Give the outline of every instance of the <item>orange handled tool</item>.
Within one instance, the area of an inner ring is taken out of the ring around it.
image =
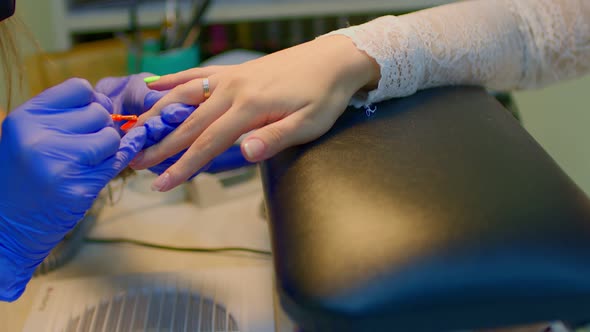
[[[122,131],[127,131],[130,129],[134,126],[138,119],[138,115],[128,115],[112,114],[111,116],[112,120],[116,122],[121,121],[128,121],[120,127]]]

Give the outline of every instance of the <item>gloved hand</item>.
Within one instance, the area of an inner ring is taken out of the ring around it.
[[[84,215],[105,185],[120,172],[144,145],[147,132],[143,126],[133,129],[121,139],[115,128],[109,114],[112,109],[111,101],[103,95],[94,92],[90,84],[82,79],[71,79],[42,93],[13,111],[4,121],[0,146],[0,300],[11,301],[19,297],[37,266],[76,224]]]
[[[144,80],[145,77],[154,76],[148,72],[134,75],[122,77],[110,77],[100,80],[95,87],[96,91],[105,95],[111,99],[113,105],[112,114],[133,115],[140,115],[151,108],[166,92],[152,90],[148,88]],[[124,133],[119,128],[122,123],[117,123],[116,126],[122,136]]]
[[[166,92],[157,91],[149,89],[143,79],[154,75],[149,73],[142,73],[124,77],[110,77],[100,80],[95,87],[96,91],[105,95],[111,99],[113,106],[112,114],[133,115],[140,115],[151,108]],[[159,116],[149,119],[147,127],[148,137],[145,148],[154,145],[171,132],[181,123],[194,111],[195,107],[181,104],[169,105],[166,116],[169,122],[163,122],[162,117]],[[160,173],[179,159],[184,152],[182,152],[174,156],[151,168],[151,171],[157,173],[161,169]],[[115,123],[115,126],[121,135],[125,134],[120,128],[123,123]],[[193,177],[200,173],[196,172]]]

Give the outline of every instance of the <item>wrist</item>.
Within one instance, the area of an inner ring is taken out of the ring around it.
[[[338,56],[338,65],[341,67],[339,79],[345,80],[350,83],[355,92],[361,90],[369,91],[375,89],[381,78],[381,74],[379,64],[370,56],[364,51],[358,48],[352,39],[344,35],[333,34],[322,36],[315,41],[324,44],[328,49],[332,49]]]
[[[356,47],[352,39],[347,36],[334,34],[322,36],[313,41],[315,43],[321,43],[320,49],[324,49],[327,55],[327,59],[331,65],[336,66],[336,76],[339,81],[348,83],[353,93],[362,90],[368,91],[376,88],[380,78],[380,68],[377,62],[373,58],[363,51]]]

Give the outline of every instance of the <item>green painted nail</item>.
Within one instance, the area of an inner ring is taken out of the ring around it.
[[[152,76],[144,78],[144,82],[147,84],[152,83],[157,81],[162,77],[160,76]]]

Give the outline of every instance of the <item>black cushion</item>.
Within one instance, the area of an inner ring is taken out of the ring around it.
[[[262,165],[262,171],[271,230],[278,292],[283,309],[306,331],[438,331],[503,326],[558,319],[578,321],[590,318],[590,205],[585,195],[508,112],[482,89],[473,87],[430,89],[410,97],[380,103],[374,116],[367,117],[363,111],[349,109],[328,133],[312,143],[286,150]]]

